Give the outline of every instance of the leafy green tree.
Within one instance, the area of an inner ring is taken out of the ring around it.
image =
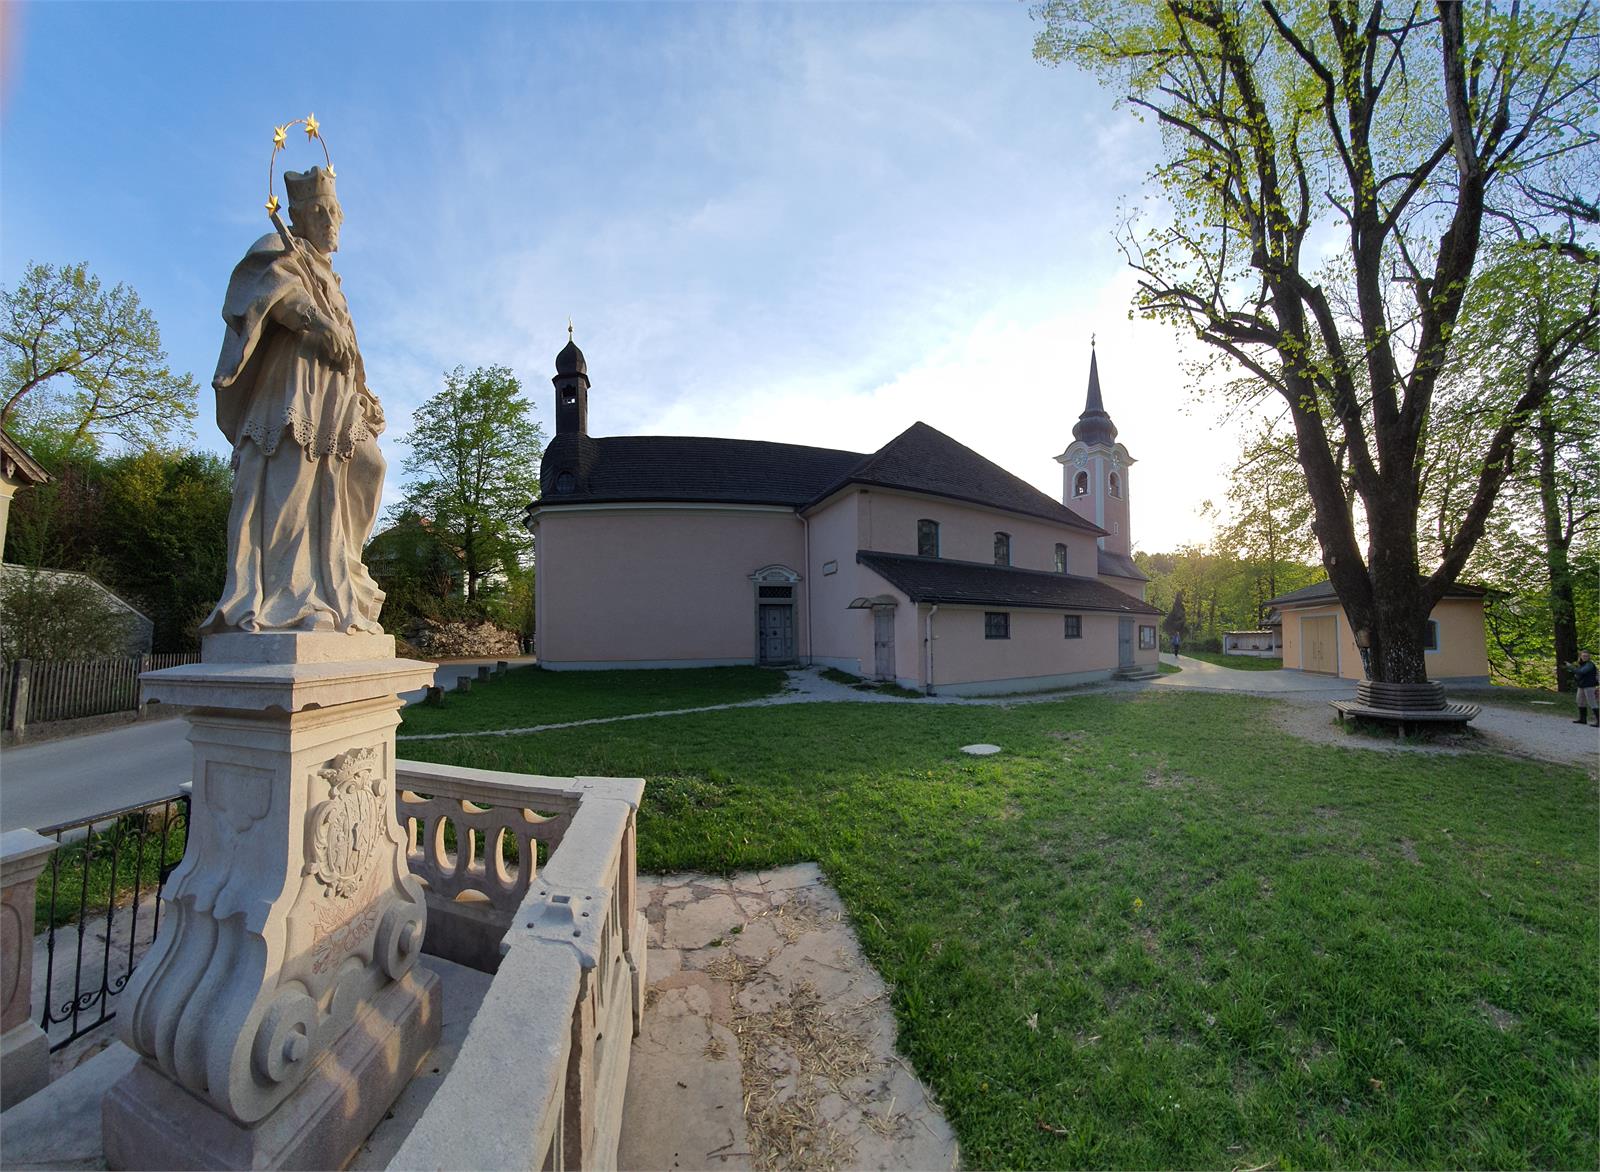
[[[1594,407],[1600,388],[1600,264],[1575,264],[1570,254],[1520,243],[1494,250],[1469,291],[1457,337],[1457,356],[1444,378],[1467,385],[1475,392],[1447,397],[1430,422],[1421,493],[1431,524],[1422,537],[1442,549],[1455,529],[1477,470],[1473,462],[1487,426],[1481,404],[1522,394],[1533,385],[1543,386],[1542,403],[1508,459],[1507,481],[1487,528],[1491,556],[1473,555],[1471,569],[1501,591],[1500,605],[1491,607],[1495,640],[1521,682],[1553,680],[1566,691],[1580,640],[1578,618],[1584,592],[1593,593],[1597,584],[1574,571],[1574,563],[1594,541],[1600,518],[1600,487],[1591,464],[1600,440],[1600,417]],[[1524,621],[1535,614],[1547,625],[1548,638],[1534,639]],[[1526,659],[1536,644],[1548,654],[1542,670]]]
[[[1121,233],[1122,248],[1139,277],[1137,307],[1212,346],[1219,363],[1249,372],[1262,393],[1280,395],[1291,418],[1324,567],[1354,628],[1371,637],[1373,678],[1393,682],[1423,681],[1425,623],[1481,537],[1518,440],[1550,393],[1536,382],[1494,405],[1459,516],[1431,573],[1423,575],[1418,543],[1420,465],[1431,412],[1453,349],[1463,303],[1486,236],[1514,224],[1527,238],[1590,256],[1582,217],[1538,194],[1561,196],[1600,140],[1593,114],[1600,86],[1599,49],[1588,4],[1386,6],[1379,0],[1285,6],[1273,0],[1189,0],[1130,6],[1104,0],[1044,0],[1035,53],[1045,63],[1073,62],[1095,71],[1161,125],[1164,157],[1152,173],[1171,210],[1159,222],[1129,218]]]
[[[1237,567],[1238,585],[1247,597],[1229,609],[1254,628],[1264,620],[1267,600],[1315,581],[1319,573],[1308,565],[1315,557],[1316,542],[1311,530],[1311,507],[1295,457],[1293,439],[1268,428],[1249,443],[1230,473],[1225,510],[1212,541],[1217,556]]]
[[[173,437],[187,433],[196,412],[197,387],[193,376],[170,371],[155,318],[132,289],[120,283],[108,292],[83,263],[56,266],[35,263],[27,266],[15,290],[0,289],[0,424],[34,441],[55,435],[69,450],[108,434],[136,447],[167,444]]]
[[[435,534],[460,557],[468,601],[476,601],[485,574],[517,568],[531,553],[531,538],[522,525],[522,512],[538,494],[538,473],[544,435],[510,368],[496,365],[467,372],[460,366],[445,375],[445,386],[414,414],[412,432],[405,438],[412,450],[404,463],[404,498],[396,513],[408,511],[427,518]]]
[[[1185,610],[1183,591],[1179,589],[1172,605],[1163,622],[1163,629],[1169,637],[1176,636],[1181,638],[1187,627],[1188,622]]]
[[[52,453],[44,462],[54,479],[14,499],[6,546],[6,561],[31,566],[87,572],[132,602],[155,622],[155,650],[186,650],[197,646],[197,626],[221,593],[226,567],[226,520],[230,503],[231,475],[227,462],[209,453],[147,450],[107,457],[83,448],[70,455]]]
[[[459,595],[464,574],[461,556],[438,535],[431,521],[412,510],[403,508],[388,527],[375,534],[364,549],[363,560],[386,595],[381,618],[387,630],[409,638],[425,619],[444,619],[455,615],[449,603]]]

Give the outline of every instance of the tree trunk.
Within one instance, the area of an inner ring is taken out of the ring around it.
[[[1568,557],[1569,537],[1564,533],[1556,482],[1556,463],[1557,447],[1555,423],[1547,403],[1541,410],[1536,429],[1539,451],[1538,473],[1539,491],[1546,541],[1546,562],[1549,578],[1550,604],[1558,691],[1570,691],[1574,686],[1572,665],[1576,659],[1578,647],[1573,584]]]
[[[1372,681],[1391,683],[1422,683],[1427,681],[1424,640],[1432,602],[1420,576],[1414,526],[1415,504],[1405,499],[1395,500],[1392,484],[1385,484],[1385,495],[1373,494],[1367,498],[1370,541],[1366,579],[1369,586],[1365,599],[1343,589],[1339,592],[1359,648],[1365,629],[1370,648],[1365,667]]]

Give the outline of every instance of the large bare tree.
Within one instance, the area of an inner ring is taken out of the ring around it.
[[[1505,401],[1475,458],[1467,502],[1432,571],[1424,573],[1417,538],[1421,464],[1435,399],[1480,249],[1496,233],[1555,250],[1577,264],[1593,263],[1580,176],[1591,172],[1597,137],[1599,23],[1589,3],[1387,5],[1380,0],[1179,0],[1138,6],[1107,0],[1049,0],[1040,6],[1036,57],[1091,68],[1116,86],[1135,110],[1159,120],[1164,150],[1152,177],[1165,197],[1164,213],[1126,219],[1119,239],[1139,279],[1138,308],[1196,335],[1287,404],[1325,568],[1379,681],[1423,681],[1426,617],[1466,564],[1508,470],[1519,434],[1537,417],[1550,388],[1535,379]]]

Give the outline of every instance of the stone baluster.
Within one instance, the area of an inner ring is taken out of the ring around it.
[[[49,1049],[46,1035],[33,1017],[32,1003],[34,923],[37,880],[58,844],[28,829],[16,829],[0,835],[0,1032],[0,1108],[7,1108],[39,1090],[49,1082]]]

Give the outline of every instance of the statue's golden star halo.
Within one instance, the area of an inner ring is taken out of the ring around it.
[[[275,216],[281,205],[274,191],[276,158],[278,153],[286,149],[288,131],[295,126],[303,126],[308,142],[314,141],[320,144],[323,150],[326,170],[330,178],[336,177],[327,144],[321,133],[321,125],[313,112],[304,117],[292,120],[282,125],[275,125],[273,129],[273,149],[269,164],[269,197],[264,206],[270,216]]]

